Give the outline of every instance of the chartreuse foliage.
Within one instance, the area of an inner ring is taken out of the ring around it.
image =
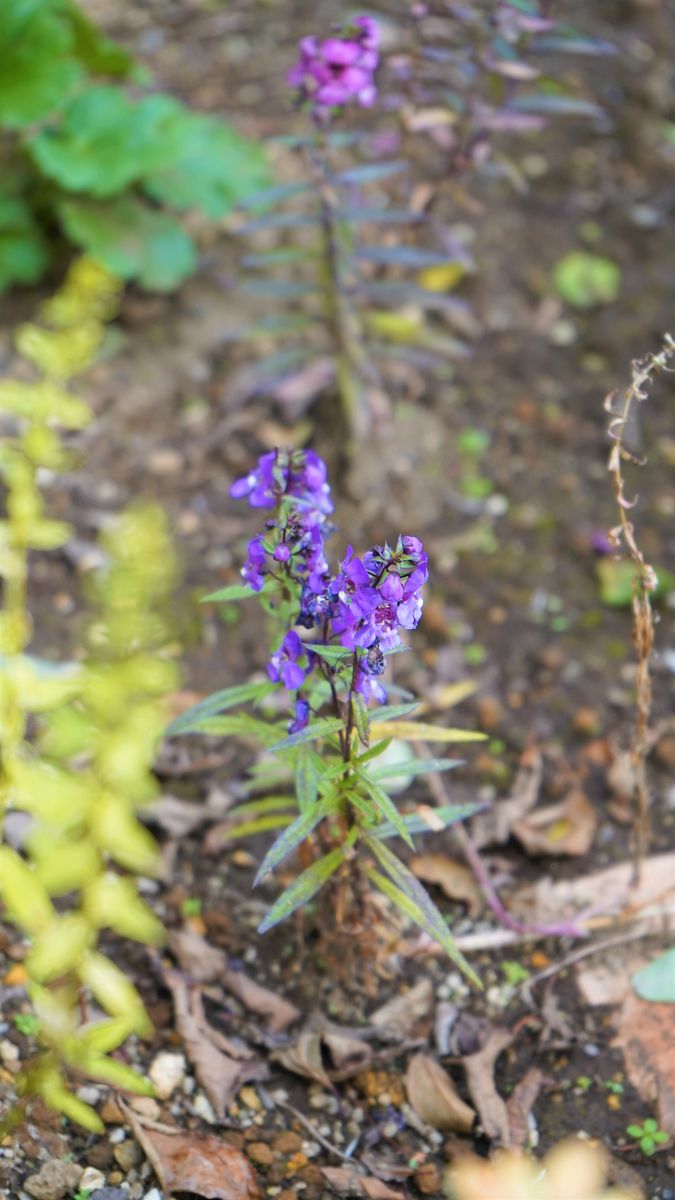
[[[232,837],[241,837],[276,829],[277,835],[262,861],[255,880],[258,885],[300,848],[303,870],[276,900],[260,925],[260,933],[271,929],[309,902],[327,885],[339,924],[360,905],[364,882],[381,891],[406,916],[437,941],[475,983],[478,979],[459,951],[445,921],[416,877],[388,845],[396,837],[412,848],[414,834],[437,831],[473,814],[478,806],[466,803],[430,809],[417,805],[402,811],[393,797],[419,774],[448,771],[459,765],[456,758],[413,755],[409,744],[423,743],[441,747],[480,740],[482,734],[415,720],[416,703],[407,694],[401,703],[389,704],[380,679],[390,656],[403,650],[399,631],[415,629],[423,609],[422,588],[427,577],[427,557],[418,538],[405,536],[356,558],[350,547],[336,574],[331,576],[324,550],[332,507],[325,465],[313,451],[276,451],[262,456],[255,470],[232,485],[233,496],[248,496],[253,507],[277,510],[265,520],[265,532],[251,541],[242,574],[248,583],[224,588],[206,599],[227,604],[257,595],[275,633],[287,631],[269,659],[267,680],[240,684],[216,693],[173,721],[168,733],[233,736],[257,743],[263,753],[252,780],[249,798],[230,812]],[[290,696],[292,721],[279,697],[280,684]]]
[[[215,117],[194,114],[172,97],[162,94],[129,96],[119,80],[140,78],[132,59],[124,49],[104,37],[72,0],[13,0],[0,6],[0,130],[4,133],[0,158],[0,290],[14,283],[35,283],[53,258],[53,225],[122,279],[134,279],[151,290],[173,289],[196,266],[195,244],[174,214],[194,208],[217,220],[248,193],[265,185],[267,177],[261,149]]]
[[[0,819],[11,809],[30,815],[23,853],[6,844],[0,845],[0,896],[7,914],[29,940],[26,967],[41,1051],[18,1082],[24,1094],[39,1094],[50,1106],[94,1131],[102,1126],[97,1114],[67,1088],[69,1070],[143,1093],[149,1086],[128,1067],[109,1055],[133,1033],[145,1035],[152,1028],[138,993],[119,968],[97,946],[103,929],[150,944],[161,941],[162,927],[138,894],[133,875],[154,873],[158,858],[156,846],[134,812],[154,792],[150,766],[164,719],[161,697],[175,684],[175,667],[163,652],[169,635],[161,612],[162,600],[174,577],[174,563],[162,515],[153,508],[131,510],[112,523],[101,542],[106,564],[92,588],[96,611],[89,626],[85,656],[76,663],[58,665],[30,656],[31,621],[27,601],[29,553],[53,549],[67,542],[70,527],[45,515],[39,484],[44,472],[64,471],[71,460],[59,432],[81,429],[91,417],[87,405],[66,388],[67,381],[94,358],[117,304],[120,283],[92,261],[80,260],[72,269],[60,293],[42,308],[45,325],[24,325],[17,337],[18,347],[39,373],[34,382],[0,382],[0,421],[7,432],[0,442],[0,478],[6,490],[6,515],[0,522],[0,575],[4,584],[0,623]]]

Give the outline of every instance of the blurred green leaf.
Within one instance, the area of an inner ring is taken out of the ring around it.
[[[672,947],[653,961],[649,963],[632,976],[631,982],[634,990],[642,999],[654,1003],[668,1003],[675,1004],[675,947]]]
[[[347,846],[342,846],[322,857],[306,870],[282,893],[259,926],[258,933],[265,933],[288,917],[299,908],[310,901],[322,887],[331,875],[335,873],[345,860],[348,852]]]
[[[274,684],[269,681],[261,681],[233,686],[214,693],[182,713],[172,721],[165,731],[167,737],[198,731],[198,724],[203,718],[213,716],[250,701],[262,699],[274,689]]]
[[[139,198],[132,195],[122,195],[106,201],[62,196],[56,202],[57,210],[66,232],[73,241],[82,246],[95,258],[123,279],[134,279],[151,291],[167,291],[172,289],[191,273],[197,263],[195,245],[178,222],[162,212],[151,208]]]
[[[621,271],[618,265],[610,259],[581,251],[573,251],[563,257],[556,265],[553,272],[553,284],[559,296],[567,303],[575,307],[583,309],[613,302],[617,299],[621,284]]]
[[[275,753],[299,745],[332,735],[343,729],[345,723],[339,718],[324,718],[312,723],[300,732],[293,734],[274,744],[270,748],[271,752]]]
[[[43,1],[37,5],[33,0],[7,0],[0,7],[0,59],[2,66],[0,73],[0,125],[10,129],[17,129],[39,122],[60,106],[82,76],[82,68],[74,56],[73,32],[52,5]]]

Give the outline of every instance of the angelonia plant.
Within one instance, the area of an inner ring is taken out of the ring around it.
[[[451,206],[464,228],[479,206],[465,191],[465,178],[473,172],[506,175],[522,189],[527,181],[516,160],[495,143],[500,133],[536,134],[552,115],[600,116],[598,105],[574,95],[538,65],[547,52],[605,53],[611,48],[551,19],[537,2],[486,4],[410,4],[405,46],[382,59],[380,26],[372,16],[360,15],[337,24],[323,36],[312,33],[300,40],[297,60],[286,77],[309,129],[277,140],[302,159],[291,180],[247,197],[241,206],[255,213],[239,230],[255,244],[241,262],[246,272],[243,287],[285,307],[241,333],[266,349],[259,364],[247,370],[241,385],[255,392],[265,391],[285,402],[295,393],[311,400],[329,388],[339,394],[349,450],[371,425],[384,417],[403,377],[451,376],[454,361],[467,355],[482,326],[468,302],[453,292],[464,276],[477,269],[466,240],[437,214]],[[430,145],[421,170],[435,177],[422,204],[408,176],[408,164]],[[389,124],[374,132],[362,118],[377,106]],[[254,248],[258,234],[266,241],[261,249]]]
[[[34,551],[54,550],[69,540],[69,526],[44,516],[43,480],[73,462],[61,433],[84,428],[91,415],[87,405],[67,388],[68,381],[90,363],[102,344],[106,323],[116,312],[121,284],[96,263],[81,259],[71,270],[60,292],[41,309],[42,324],[21,327],[16,342],[38,373],[36,379],[0,381],[0,477],[5,489],[5,515],[0,522],[0,576],[3,584],[0,625],[0,897],[6,913],[28,941],[25,969],[37,1046],[15,1083],[22,1102],[34,1096],[93,1131],[104,1128],[96,1112],[68,1087],[71,1072],[143,1094],[151,1090],[145,1080],[111,1052],[121,1049],[132,1034],[149,1035],[152,1026],[135,987],[98,945],[104,929],[151,945],[162,941],[162,926],[138,894],[135,876],[157,874],[159,850],[135,812],[156,790],[151,771],[156,744],[166,720],[162,697],[176,686],[177,672],[169,652],[171,637],[163,603],[175,580],[175,564],[163,515],[154,506],[133,508],[111,522],[100,541],[103,565],[91,586],[93,609],[82,658],[59,664],[30,653],[29,560]],[[18,811],[29,818],[19,845],[8,834],[8,817]]]
[[[231,602],[255,595],[272,621],[273,637],[266,678],[216,693],[176,719],[168,732],[240,735],[258,740],[264,750],[280,758],[292,794],[248,801],[231,812],[235,837],[275,827],[282,829],[257,870],[257,884],[299,848],[304,869],[272,906],[259,927],[264,933],[308,903],[327,885],[337,926],[363,925],[364,896],[372,885],[439,943],[476,983],[476,975],[459,953],[445,921],[422,886],[388,845],[397,837],[411,847],[413,834],[442,828],[477,811],[475,804],[401,812],[391,795],[402,779],[405,788],[418,774],[451,770],[458,760],[414,755],[408,743],[453,743],[480,740],[481,734],[409,720],[418,705],[410,700],[390,705],[384,678],[389,657],[406,649],[403,639],[416,629],[421,617],[429,563],[420,539],[402,534],[393,545],[377,545],[358,556],[350,545],[335,570],[328,563],[326,543],[332,529],[333,504],[324,461],[311,449],[280,449],[264,454],[250,472],[232,485],[231,494],[266,513],[262,531],[251,539],[242,572],[243,585],[233,585],[206,597],[211,602]],[[262,715],[222,715],[247,701],[256,705]]]

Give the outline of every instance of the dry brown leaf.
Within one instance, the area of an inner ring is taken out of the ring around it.
[[[339,1194],[360,1197],[365,1197],[369,1200],[403,1200],[404,1194],[399,1190],[391,1188],[387,1184],[376,1178],[359,1174],[355,1167],[339,1167],[335,1168],[325,1167],[320,1170],[331,1187]]]
[[[264,1064],[246,1047],[235,1045],[207,1023],[203,1012],[199,992],[195,989],[190,990],[185,980],[176,971],[165,971],[164,981],[172,994],[177,1026],[187,1057],[193,1066],[197,1077],[217,1115],[221,1120],[241,1086],[250,1080],[266,1078],[268,1072]]]
[[[497,1091],[494,1079],[494,1067],[499,1056],[512,1042],[517,1032],[503,1027],[495,1027],[490,1033],[486,1042],[480,1051],[463,1059],[462,1064],[465,1069],[468,1089],[479,1115],[484,1131],[489,1138],[500,1141],[505,1147],[511,1144],[511,1134],[507,1106]]]
[[[651,1105],[656,1101],[660,1128],[675,1137],[675,1006],[671,1004],[650,1003],[631,993],[624,1002],[618,1018],[617,1035],[613,1044],[622,1049],[629,1079],[645,1101]]]
[[[430,980],[424,977],[407,992],[397,996],[375,1011],[369,1019],[371,1024],[396,1036],[409,1036],[413,1027],[430,1013],[433,1001],[433,988]]]
[[[181,967],[194,981],[202,983],[220,982],[227,969],[227,957],[224,951],[210,944],[198,932],[186,927],[179,930],[170,931],[168,935],[169,948]]]
[[[229,968],[223,973],[221,981],[223,986],[240,1000],[247,1009],[265,1018],[269,1032],[280,1033],[301,1016],[300,1010],[273,991],[259,984],[243,972]]]
[[[627,908],[637,911],[649,905],[667,902],[667,898],[675,896],[675,852],[650,857],[644,861],[640,884],[632,888],[633,865],[629,862],[620,863],[595,873],[571,880],[554,881],[544,877],[538,884],[518,890],[511,898],[510,909],[512,915],[528,922],[546,923],[574,917],[581,910],[596,907],[607,917],[620,913]]]
[[[423,882],[439,886],[448,898],[466,903],[470,917],[476,917],[481,910],[483,901],[480,889],[471,870],[465,865],[445,855],[432,853],[432,854],[414,856],[410,861],[409,865],[414,874]]]
[[[587,797],[580,789],[574,789],[561,802],[532,811],[526,818],[512,822],[512,833],[521,843],[527,852],[532,855],[543,854],[555,856],[583,856],[590,850],[597,827],[597,817],[594,809]]]
[[[134,1133],[157,1174],[162,1190],[168,1195],[187,1192],[209,1200],[258,1200],[260,1190],[255,1173],[248,1159],[238,1150],[215,1135],[200,1136],[195,1133],[169,1133],[147,1128],[139,1120],[134,1120]]]
[[[168,794],[161,796],[143,807],[143,816],[171,837],[180,839],[188,835],[205,824],[221,819],[234,802],[234,797],[219,789],[213,789],[206,802],[187,801],[181,798]]]
[[[322,1043],[320,1034],[313,1032],[302,1032],[294,1044],[281,1051],[275,1052],[270,1056],[292,1072],[312,1079],[330,1089],[331,1081],[323,1062]]]
[[[628,954],[625,947],[618,947],[601,962],[592,965],[580,964],[577,968],[576,977],[579,990],[585,1002],[592,1007],[606,1005],[619,1005],[629,993],[631,976],[648,961],[643,954],[628,947]]]
[[[459,1095],[451,1078],[441,1065],[428,1055],[419,1052],[410,1060],[404,1081],[409,1102],[419,1118],[428,1125],[437,1130],[468,1133],[472,1128],[475,1118],[475,1112]]]
[[[510,1144],[513,1149],[523,1149],[529,1143],[531,1132],[529,1118],[540,1091],[546,1080],[544,1073],[536,1067],[531,1067],[516,1085],[506,1104],[510,1135]]]
[[[506,799],[498,801],[491,809],[478,815],[471,821],[471,840],[477,849],[490,845],[503,844],[509,840],[513,824],[527,815],[535,805],[539,795],[543,774],[543,765],[541,753],[534,747],[529,747],[522,754],[518,771],[510,794]]]

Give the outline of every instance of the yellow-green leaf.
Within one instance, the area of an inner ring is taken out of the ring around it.
[[[454,728],[447,728],[423,722],[409,721],[402,720],[383,723],[373,723],[371,727],[371,741],[374,743],[381,739],[394,737],[406,740],[417,740],[431,742],[457,743],[482,741],[486,738],[485,734],[479,732]]]
[[[52,923],[55,913],[45,886],[15,851],[6,846],[0,846],[0,894],[6,905],[12,919],[27,933],[32,936],[38,935]]]
[[[153,1028],[139,995],[132,983],[110,960],[100,953],[92,951],[85,955],[79,965],[78,974],[83,984],[89,988],[100,1005],[112,1016],[121,1016],[129,1019],[135,1032],[142,1036],[149,1036]]]
[[[93,940],[93,931],[84,917],[76,913],[57,917],[36,938],[26,960],[26,967],[30,976],[39,982],[45,982],[65,975],[78,968],[85,952]]]

